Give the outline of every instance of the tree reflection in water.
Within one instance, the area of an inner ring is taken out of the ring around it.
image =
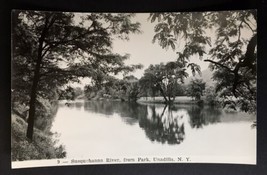
[[[85,101],[84,107],[85,111],[87,111],[97,113],[103,114],[107,116],[109,116],[113,115],[116,109],[117,105],[117,103],[116,102],[106,101],[87,101],[86,103]]]
[[[181,109],[177,111],[173,110],[176,107],[167,105],[165,107],[161,109],[162,111],[163,112],[159,113],[159,107],[157,110],[155,106],[147,106],[148,111],[148,115],[141,118],[139,122],[141,129],[142,127],[145,131],[147,136],[150,140],[159,142],[163,143],[174,144],[179,144],[184,140],[185,136],[185,128],[186,122],[190,122],[187,120],[189,119],[188,115],[186,111]]]
[[[190,117],[191,124],[192,128],[201,128],[205,125],[216,123],[220,122],[221,110],[217,109],[218,108],[207,106],[203,106],[194,105],[190,106],[188,110],[187,110]]]
[[[124,123],[126,123],[130,125],[137,123],[140,116],[146,116],[147,112],[146,106],[138,104],[138,103],[125,102],[113,101],[87,101],[89,102],[85,102],[84,107],[85,111],[86,111],[103,114],[108,117],[108,116],[112,117],[115,113],[119,114],[122,119]]]
[[[127,124],[132,125],[139,123],[140,128],[144,130],[146,135],[150,140],[162,143],[173,144],[179,144],[185,139],[187,131],[189,133],[191,128],[199,129],[206,125],[214,123],[220,122],[221,111],[218,109],[205,106],[200,107],[195,105],[167,105],[165,106],[160,104],[148,105],[141,104],[135,103],[107,101],[89,101],[84,103],[84,110],[92,113],[100,113],[107,117],[111,117],[117,114],[121,117],[122,121]]]

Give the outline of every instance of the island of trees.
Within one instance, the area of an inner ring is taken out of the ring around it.
[[[190,96],[189,102],[201,105],[205,104],[249,112],[256,113],[256,97],[257,21],[256,11],[250,10],[244,11],[205,12],[183,13],[151,13],[148,21],[155,25],[154,36],[151,40],[154,44],[158,44],[164,49],[172,49],[177,52],[177,57],[166,63],[152,64],[144,70],[143,76],[139,79],[131,74],[134,70],[143,68],[142,64],[132,65],[126,65],[125,60],[131,56],[113,53],[112,44],[114,38],[129,40],[129,33],[141,34],[139,22],[133,22],[134,14],[87,13],[83,14],[66,12],[13,11],[12,16],[12,121],[12,160],[18,160],[48,158],[65,157],[63,146],[55,147],[50,130],[53,118],[57,110],[57,102],[62,99],[73,100],[80,98],[88,100],[113,100],[133,102],[160,102],[169,105],[176,103],[183,103],[180,96]],[[193,76],[201,75],[201,67],[194,62],[196,58],[210,63],[209,67],[212,72],[213,86],[209,85],[199,77],[191,79],[189,83],[185,84],[185,80],[189,77],[189,69]],[[89,78],[91,82],[82,89],[69,86],[72,82],[80,82],[82,78]],[[117,74],[123,74],[123,79],[117,78]]]

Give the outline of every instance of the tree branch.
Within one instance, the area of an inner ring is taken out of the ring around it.
[[[242,20],[238,28],[238,33],[239,31],[238,36],[238,41],[240,41],[241,33],[241,29],[243,21]]]
[[[218,62],[216,62],[212,60],[207,59],[203,61],[208,62],[210,62],[216,65],[224,68],[231,72],[233,72],[233,70],[232,70],[228,67]]]
[[[255,32],[249,24],[244,20],[243,22],[249,27],[253,34]]]

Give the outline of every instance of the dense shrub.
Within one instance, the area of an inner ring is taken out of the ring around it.
[[[45,159],[60,158],[64,158],[66,155],[66,153],[63,145],[56,146],[57,141],[51,137],[53,136],[51,135],[45,134],[45,133],[35,128],[35,132],[33,141],[31,142],[27,139],[25,134],[26,132],[27,125],[25,121],[21,118],[14,114],[12,114],[11,140],[11,153],[12,161],[32,160]]]

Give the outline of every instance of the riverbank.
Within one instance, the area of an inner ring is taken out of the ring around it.
[[[54,139],[52,139],[52,133],[49,134],[37,129],[34,129],[34,134],[33,141],[31,142],[26,138],[26,134],[27,124],[23,119],[15,114],[12,114],[11,117],[11,155],[12,161],[33,160],[43,159],[62,158],[66,156],[66,154],[62,145],[58,146],[55,146],[56,143]]]
[[[136,102],[145,103],[165,103],[165,101],[163,97],[142,97]],[[195,104],[198,102],[194,100],[190,97],[184,96],[179,96],[177,97],[176,97],[173,103],[178,104]]]

